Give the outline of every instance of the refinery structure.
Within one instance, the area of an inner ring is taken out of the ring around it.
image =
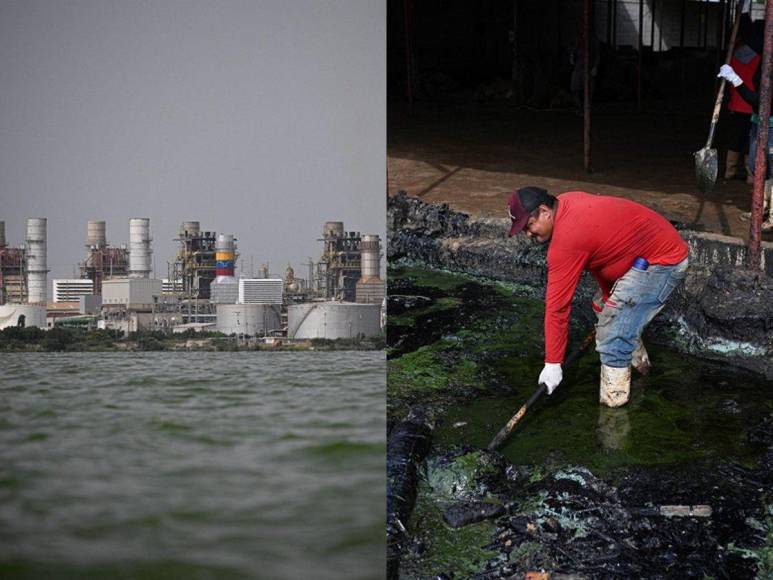
[[[283,276],[271,275],[265,263],[257,276],[240,276],[237,272],[238,251],[236,235],[201,229],[199,221],[183,221],[174,239],[179,247],[164,279],[154,278],[150,218],[128,219],[128,244],[109,244],[105,221],[87,221],[85,253],[77,278],[52,279],[53,301],[48,303],[47,218],[29,218],[27,222],[25,241],[17,246],[7,244],[4,221],[0,221],[0,328],[11,326],[34,326],[48,329],[61,323],[119,330],[128,333],[145,330],[169,332],[214,331],[241,337],[282,337],[291,339],[371,337],[382,332],[385,313],[385,283],[380,274],[382,254],[379,236],[344,230],[344,222],[332,221],[323,223],[320,258],[308,261],[308,278],[299,278],[289,264]]]

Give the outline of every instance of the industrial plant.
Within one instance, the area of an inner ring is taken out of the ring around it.
[[[213,331],[242,338],[300,340],[369,337],[382,333],[385,314],[385,283],[380,274],[382,254],[380,236],[345,230],[342,221],[325,222],[322,228],[322,251],[318,260],[308,259],[308,278],[299,278],[288,264],[283,277],[270,275],[267,263],[260,268],[258,277],[237,275],[238,240],[233,234],[202,230],[199,221],[184,221],[173,239],[179,246],[175,257],[168,265],[167,278],[154,278],[150,218],[131,218],[128,223],[128,244],[109,244],[105,221],[87,221],[85,258],[78,264],[79,277],[52,280],[53,300],[48,302],[47,218],[29,218],[24,242],[16,247],[6,243],[5,222],[0,221],[0,329],[11,326],[32,326],[45,329],[63,324],[117,330],[127,334],[143,330],[176,333],[191,331]]]

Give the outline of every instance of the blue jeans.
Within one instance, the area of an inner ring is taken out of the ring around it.
[[[608,299],[598,317],[596,328],[596,349],[599,353],[602,364],[611,367],[622,368],[630,365],[633,351],[640,345],[641,335],[645,327],[664,306],[666,301],[673,291],[685,278],[688,264],[687,258],[675,266],[652,265],[645,271],[631,269],[616,282]]]
[[[748,162],[751,173],[754,174],[757,146],[757,138],[758,124],[753,122],[751,125],[750,133],[749,154]],[[773,127],[770,127],[768,134],[767,166],[766,179],[770,177],[773,172],[772,164],[773,160]]]

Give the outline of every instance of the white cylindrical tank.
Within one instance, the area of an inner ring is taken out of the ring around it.
[[[28,302],[32,304],[46,302],[47,298],[47,218],[29,218],[27,222],[26,251],[28,291]]]
[[[92,247],[102,247],[106,246],[106,221],[89,220],[87,224],[87,246]]]
[[[151,261],[151,249],[150,222],[149,218],[131,218],[129,222],[129,277],[134,278],[149,278],[152,270]]]
[[[378,278],[380,274],[380,240],[378,235],[364,235],[361,240],[361,275],[363,279],[372,278]]]
[[[19,325],[21,316],[23,316],[24,326],[29,327],[47,328],[46,317],[46,308],[40,305],[26,304],[6,304],[0,306],[0,329]]]
[[[362,336],[368,337],[378,335],[381,329],[380,320],[380,304],[359,304],[355,303],[326,301],[297,304],[288,306],[288,339],[301,339],[324,338],[328,339],[351,338]]]
[[[6,246],[5,230],[5,223],[4,221],[0,221],[0,248],[2,248]]]
[[[281,313],[279,305],[244,304],[218,304],[216,330],[225,334],[242,334],[250,336],[264,336],[270,331],[281,329]]]

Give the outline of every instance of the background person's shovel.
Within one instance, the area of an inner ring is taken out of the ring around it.
[[[721,109],[726,82],[724,78],[720,84],[714,108],[707,142],[703,148],[694,153],[697,186],[704,193],[710,193],[716,183],[718,175],[718,158],[716,149],[711,148]],[[733,53],[741,15],[741,3],[738,10],[732,30],[725,62],[729,65]]]

